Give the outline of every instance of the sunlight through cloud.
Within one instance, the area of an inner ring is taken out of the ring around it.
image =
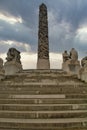
[[[16,17],[9,15],[5,15],[1,13],[0,14],[0,20],[3,20],[11,24],[22,23],[23,22],[21,17]]]

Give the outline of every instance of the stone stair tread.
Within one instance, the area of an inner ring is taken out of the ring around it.
[[[49,89],[46,91],[45,87],[44,90],[39,89],[35,90],[25,90],[27,91],[19,89],[15,90],[16,89],[10,90],[6,91],[8,90],[2,90],[1,89],[0,94],[17,94],[24,95],[25,93],[25,95],[29,94],[30,95],[35,94],[33,95],[43,94],[41,95],[47,94],[52,95],[54,94],[57,95],[55,94],[60,95],[58,94],[62,95],[66,95],[64,94],[69,95],[87,95],[86,93],[86,89],[85,91],[78,90],[80,91],[75,91],[75,92],[71,90],[71,92],[67,91],[69,90],[64,91],[66,90],[61,91],[61,90],[58,91],[57,89],[53,90],[54,89],[50,90]]]
[[[70,110],[66,111],[68,110],[58,111],[46,111],[48,110],[44,111],[13,111],[9,110],[11,111],[5,110],[0,110],[0,113],[55,113],[53,114],[57,113],[61,114],[62,113],[83,113],[87,112],[87,110]]]
[[[61,98],[57,100],[62,101],[63,100],[63,101],[73,101],[73,100],[76,101],[76,100],[79,101],[80,100],[86,101],[87,99],[84,98],[79,98],[79,99],[78,98],[75,98],[73,99],[73,98],[69,98],[69,99],[62,99]],[[17,98],[17,99],[13,99],[13,98],[11,99],[11,98],[6,98],[6,99],[5,98],[1,98],[0,100],[6,101],[7,100],[8,101],[9,100],[9,101],[13,101],[16,100],[17,101],[17,100],[20,100],[21,101],[21,100],[25,100],[26,101],[27,100],[27,101],[32,99],[28,99],[28,98],[26,99],[26,98]],[[40,99],[40,98],[39,98]],[[32,100],[33,100],[33,99]],[[56,99],[55,100],[56,100]]]
[[[9,98],[0,98],[0,104],[84,104],[85,103],[86,104],[87,103],[87,99],[85,98],[76,98],[72,99],[74,98],[64,99],[55,99],[55,102],[54,99],[28,99],[30,98],[24,99],[26,98],[20,99],[22,98],[15,99],[11,98],[13,99]]]
[[[58,84],[55,80],[55,82],[50,82],[52,83],[46,82],[47,83],[43,82],[29,82],[31,81],[27,82],[26,81],[24,82],[15,82],[17,81],[13,82],[15,81],[11,82],[13,81],[9,82],[4,81],[5,83],[3,84],[8,85],[14,85],[12,86],[17,85],[21,85],[19,86],[24,85],[35,85],[33,86],[42,85],[49,85],[47,86],[51,85],[49,86],[57,85],[61,85],[59,86],[64,85],[71,85],[75,83],[76,87],[78,85],[83,85],[83,83],[78,83],[72,82],[74,83],[70,82],[72,83],[66,82],[63,83],[62,81],[59,83]]]
[[[36,95],[17,95],[19,94],[15,95],[17,94],[13,95],[15,94],[11,95],[8,97],[15,98],[65,98],[65,94],[54,94],[52,95],[53,94],[45,95],[40,95],[42,94]]]
[[[53,110],[57,111],[60,110],[58,111],[64,110],[68,110],[66,111],[71,110],[87,110],[87,104],[55,104],[57,105],[49,104],[50,105],[44,104],[0,104],[0,110],[9,110],[10,112],[10,110],[14,111],[12,110],[17,111],[15,110],[20,111],[45,111],[46,110],[53,111]]]
[[[47,85],[45,81],[45,84],[41,82],[37,82],[37,85],[35,81],[34,85],[32,84],[28,85],[20,82],[12,82],[9,84],[5,83],[7,84],[4,83],[7,81],[1,82],[0,82],[0,88],[5,87],[5,88],[9,88],[10,87],[11,88],[15,87],[13,88],[19,87],[23,88],[25,85],[25,88],[31,86],[37,88],[35,87],[40,87],[38,88],[43,87],[44,89],[44,87],[48,88],[46,87],[60,87],[61,89],[61,85],[63,88],[68,88],[66,87],[69,86],[67,87],[74,88],[84,88],[82,89],[86,88],[87,84],[79,83],[75,82],[77,83],[71,83],[68,85],[67,83],[67,86],[66,86],[64,82],[63,85],[61,84],[63,83],[58,83],[58,80],[56,84],[56,85],[52,82],[54,84],[52,84],[48,82],[48,83]],[[61,82],[62,82],[62,81],[61,80]],[[32,81],[32,83],[33,83],[33,82]],[[17,83],[18,83],[18,84],[17,85]],[[10,85],[11,86],[9,86],[9,85]]]
[[[87,122],[87,118],[76,118],[72,119],[74,118],[70,118],[66,119],[68,118],[60,119],[17,119],[9,118],[11,119],[7,118],[0,118],[0,124],[1,122],[12,123],[33,123],[31,124],[38,123],[47,123],[45,124],[49,123],[53,123],[51,124],[56,123],[71,123],[74,122],[72,123],[84,122],[82,123]]]
[[[87,127],[83,128],[81,127],[77,128],[79,127],[70,127],[66,128],[56,127],[58,128],[52,127],[40,127],[42,128],[36,127],[37,128],[33,127],[31,128],[20,128],[22,129],[16,128],[10,128],[12,129],[6,128],[0,128],[0,130],[87,130]]]
[[[15,83],[11,81],[11,82],[4,81],[6,85],[10,85],[9,84],[14,86],[15,85],[32,85],[36,86],[37,85],[48,85],[52,86],[53,85],[57,85],[57,83],[55,82],[50,82],[52,83],[47,82],[49,83],[45,82],[47,83],[43,82],[29,82],[31,81],[27,82],[26,81],[24,82],[15,82]]]
[[[41,94],[37,95],[39,94],[32,95],[34,94],[28,95],[29,94],[23,95],[25,94],[18,95],[20,94],[15,94],[11,95],[10,93],[9,97],[12,98],[66,98],[66,96],[73,96],[71,95],[76,96],[78,95],[76,94],[72,93],[74,94],[48,94],[44,95],[43,93],[43,95]],[[87,94],[77,94],[80,96],[87,96]]]
[[[5,80],[0,82],[0,130],[52,130],[86,130],[87,128],[87,84],[84,83],[77,79],[76,76],[69,76],[65,74],[62,70],[27,70],[20,73],[19,73],[13,77],[9,76]]]
[[[74,106],[78,106],[85,105],[86,107],[87,103],[83,103],[85,104],[0,104],[0,106],[35,106],[33,107],[38,106],[70,106],[70,105]]]

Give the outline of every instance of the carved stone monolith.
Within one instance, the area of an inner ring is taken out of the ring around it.
[[[7,57],[6,58],[7,62],[5,62],[4,67],[5,71],[5,75],[13,75],[17,73],[18,72],[22,71],[22,67],[20,59],[21,58],[20,53],[19,51],[14,48],[10,48],[7,53]]]
[[[48,30],[48,21],[47,12],[47,8],[45,4],[41,4],[39,8],[39,24],[38,39],[38,58],[37,65],[37,69],[50,69],[49,54],[49,45]]]

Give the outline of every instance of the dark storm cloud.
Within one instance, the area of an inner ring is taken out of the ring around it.
[[[37,11],[38,7],[42,2],[43,1],[45,2],[47,0],[4,0],[0,0],[0,10],[2,13],[6,13],[7,12],[12,15],[17,17],[20,16],[22,17],[24,24],[28,25],[28,27],[35,27],[35,26],[37,23],[38,18],[37,17]]]
[[[55,9],[55,10],[58,14],[58,19],[59,21],[64,20],[70,23],[72,24],[70,25],[74,26],[71,28],[75,29],[78,28],[79,24],[81,24],[86,18],[87,20],[87,0],[56,0],[56,4],[55,2],[54,4],[55,1],[55,0],[50,2],[50,6]]]
[[[0,11],[4,13],[5,12],[7,12],[15,16],[21,16],[24,21],[29,27],[33,27],[33,26],[37,25],[38,18],[37,17],[36,12],[37,14],[36,10],[37,10],[39,5],[43,2],[47,4],[48,8],[48,9],[52,9],[53,8],[58,14],[58,20],[61,21],[62,19],[66,20],[66,21],[71,23],[74,28],[77,28],[79,24],[83,22],[83,21],[87,16],[87,0],[49,0],[51,1],[43,0],[0,0]]]
[[[23,25],[18,23],[13,25],[14,24],[10,24],[2,20],[0,20],[0,24],[2,28],[0,31],[0,40],[4,40],[2,39],[6,40],[10,39],[11,40],[16,40],[20,42],[24,42],[29,43],[29,39],[30,41],[31,42],[33,43],[35,41],[34,36],[32,40],[31,38],[32,34],[32,30],[28,28]]]
[[[82,26],[86,26],[87,20],[87,0],[57,0],[55,5],[54,2],[55,0],[50,2],[50,8],[49,10],[53,9],[54,11],[54,15],[56,15],[56,25],[55,30],[56,30],[58,31],[54,31],[50,38],[50,44],[51,46],[50,47],[54,50],[52,51],[61,52],[64,50],[68,50],[68,51],[73,47],[75,47],[79,52],[80,58],[82,54],[83,55],[86,55],[85,51],[86,53],[87,44],[84,45],[84,39],[83,41],[77,40],[79,41],[75,42],[76,34],[77,30]],[[63,20],[63,23],[67,23],[70,27],[69,30],[63,26],[61,29],[60,22],[61,24]],[[50,29],[50,33],[52,30],[53,29]],[[55,35],[57,37],[54,37],[54,33]],[[53,27],[51,26],[50,26],[51,28]],[[67,37],[68,34],[68,39]]]
[[[42,2],[43,0],[39,1],[41,0],[0,0],[0,13],[1,13],[7,16],[21,17],[23,21],[23,23],[22,24],[18,24],[14,25],[14,26],[10,24],[5,21],[0,20],[0,25],[3,29],[0,30],[0,39],[3,40],[14,40],[16,41],[29,43],[31,44],[31,48],[34,50],[38,49],[37,48],[37,41],[38,37],[37,39],[38,33],[37,35],[38,29],[38,7]],[[19,29],[19,31],[15,31],[18,29]],[[45,0],[44,1],[45,3]]]
[[[21,17],[23,21],[23,23],[15,24],[14,26],[4,21],[0,21],[0,26],[3,27],[0,32],[0,39],[3,40],[13,40],[21,42],[25,42],[28,44],[30,43],[34,51],[37,46],[38,34],[38,11],[39,5],[43,2],[47,5],[49,13],[52,11],[53,11],[54,21],[57,21],[56,22],[52,27],[52,23],[53,21],[51,21],[51,25],[49,20],[49,25],[50,51],[54,51],[61,52],[65,49],[69,49],[76,46],[77,49],[81,50],[81,45],[78,45],[78,41],[76,44],[74,41],[77,29],[87,20],[87,0],[0,0],[0,12],[6,15],[11,15],[15,17]],[[69,29],[65,28],[66,24],[64,23],[67,23],[67,27],[69,24]],[[87,47],[86,45],[82,47]],[[19,29],[19,31],[16,30]],[[56,14],[56,19],[55,17]],[[62,26],[61,24],[62,22]]]
[[[35,45],[36,40],[37,41],[37,37],[36,32],[31,32],[34,31],[21,24],[17,24],[19,23],[12,25],[3,21],[0,21],[0,26],[1,24],[2,28],[0,31],[0,40],[4,40],[5,41],[9,40],[23,43],[31,44],[31,49],[33,49],[33,51],[36,51],[37,47],[37,43]]]

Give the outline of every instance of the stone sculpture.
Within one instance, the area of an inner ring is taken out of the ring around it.
[[[63,62],[65,62],[70,59],[70,57],[68,53],[67,54],[67,50],[66,49],[62,55],[63,55]]]
[[[62,69],[68,73],[71,74],[78,74],[79,72],[80,66],[80,62],[78,60],[78,52],[73,48],[72,48],[69,55],[66,50],[65,52],[64,50],[63,56],[63,60]]]
[[[47,8],[45,4],[41,4],[39,8],[39,24],[38,39],[38,58],[37,65],[37,69],[50,69],[49,56],[49,45],[48,30],[48,21],[47,12]]]
[[[87,56],[85,57],[81,60],[81,64],[83,68],[84,67],[87,66]]]
[[[7,62],[11,61],[15,61],[16,62],[21,63],[20,59],[21,57],[20,56],[20,52],[14,48],[10,48],[8,51],[6,61],[7,59]]]
[[[6,61],[7,59],[7,61],[4,66],[5,70],[5,75],[13,75],[17,73],[18,72],[22,71],[22,67],[20,59],[21,58],[20,53],[17,49],[13,48],[10,48],[7,53]]]
[[[81,64],[82,66],[79,72],[78,77],[80,79],[83,81],[87,82],[87,56],[85,57],[81,60]]]
[[[78,52],[74,49],[76,48],[72,48],[70,52],[70,56],[71,60],[75,61],[74,62],[78,60]]]

